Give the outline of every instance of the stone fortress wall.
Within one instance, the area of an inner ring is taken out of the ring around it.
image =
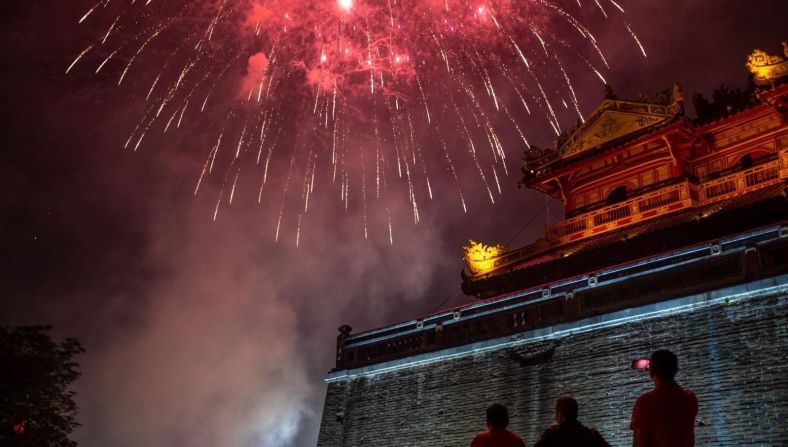
[[[678,354],[681,368],[676,381],[694,390],[701,404],[695,433],[697,446],[761,445],[766,446],[788,445],[788,392],[788,371],[785,348],[788,344],[788,276],[784,275],[707,293],[685,297],[473,345],[457,350],[434,353],[414,364],[412,359],[330,377],[318,443],[318,447],[363,446],[468,446],[475,433],[485,430],[485,408],[496,401],[510,408],[511,429],[521,434],[527,445],[532,445],[544,429],[553,423],[554,398],[564,393],[572,394],[580,403],[580,421],[597,428],[612,446],[631,445],[630,417],[635,398],[652,387],[647,372],[630,368],[633,359],[648,356],[654,349],[669,348]]]

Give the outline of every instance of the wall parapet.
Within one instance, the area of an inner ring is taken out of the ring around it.
[[[784,303],[788,298],[788,273],[773,277],[758,280],[747,283],[642,306],[547,327],[530,330],[522,333],[483,341],[463,346],[426,353],[352,369],[336,370],[327,374],[324,380],[329,383],[389,372],[496,350],[514,347],[521,344],[538,342],[626,324],[636,321],[643,322],[653,318],[658,318],[722,304],[728,306],[751,299],[776,295]]]
[[[755,280],[779,275],[788,272],[788,223],[784,222],[748,232],[573,277],[386,327],[351,335],[346,325],[337,342],[337,363],[333,371],[346,370],[466,345],[602,315]],[[695,279],[699,275],[716,279],[699,284]]]

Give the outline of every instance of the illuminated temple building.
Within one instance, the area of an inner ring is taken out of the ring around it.
[[[498,401],[510,408],[511,426],[530,446],[552,422],[555,397],[567,393],[578,398],[583,423],[597,428],[612,446],[631,445],[629,419],[636,396],[652,387],[645,371],[630,368],[632,361],[660,348],[672,349],[680,358],[679,382],[695,391],[701,404],[696,426],[696,445],[788,445],[788,375],[786,355],[788,336],[788,45],[785,58],[755,51],[746,64],[753,76],[753,93],[744,92],[736,105],[694,97],[698,120],[685,118],[681,88],[677,86],[652,98],[620,99],[608,88],[603,103],[580,125],[558,140],[554,150],[529,150],[523,161],[523,184],[564,203],[565,219],[547,226],[544,237],[519,249],[473,242],[466,248],[462,290],[481,301],[355,335],[344,325],[337,340],[335,368],[326,377],[328,386],[318,446],[431,446],[468,445],[476,432],[484,430],[484,408]]]

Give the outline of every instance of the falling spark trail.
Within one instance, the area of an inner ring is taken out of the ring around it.
[[[150,97],[153,92],[155,87],[159,81],[160,77],[161,77],[161,73],[159,73],[152,84],[147,95],[146,94],[145,100],[147,101]]]
[[[293,154],[288,172],[287,178],[284,185],[282,195],[282,199],[280,207],[279,216],[277,221],[275,237],[275,242],[278,243],[279,235],[284,214],[284,208],[287,192],[288,187],[295,163],[295,154]]]
[[[417,82],[422,98],[423,103],[425,108],[427,121],[429,123],[431,122],[430,113],[428,105],[421,82],[417,74],[416,78]]]
[[[101,42],[103,46],[106,42],[107,40],[110,36],[113,30],[115,29],[116,25],[120,19],[120,16],[117,16],[115,20],[113,22],[108,29],[106,33],[103,37]]]
[[[556,135],[560,135],[561,132],[557,117],[543,88],[540,82],[537,79],[536,82],[537,86],[540,92],[549,112],[549,118],[551,116],[550,123],[554,130]]]
[[[526,68],[526,69],[530,70],[530,65],[527,59],[520,48],[514,40],[510,38],[510,41],[516,50],[518,55],[519,55]]]
[[[69,66],[64,73],[68,74],[71,70],[78,62],[81,58],[87,54],[93,47],[93,45],[90,45],[90,46],[84,49],[75,59]]]
[[[175,110],[171,115],[165,126],[163,130],[163,133],[167,134],[166,133],[170,126],[173,121],[178,114],[179,110]]]
[[[236,189],[238,178],[240,174],[240,169],[239,169],[234,179],[231,190],[230,196],[228,202],[228,204],[232,205],[234,196]]]
[[[449,168],[455,183],[461,203],[464,212],[467,213],[467,209],[461,186],[460,185],[459,179],[444,139],[441,137],[441,146]]]
[[[386,210],[388,230],[390,245],[393,245],[393,231],[392,226],[391,215],[390,211],[387,207]]]
[[[581,121],[585,121],[582,113],[581,113],[576,95],[569,78],[560,60],[556,56],[556,61],[564,78],[567,87],[570,93],[572,100],[573,105],[578,116]]]
[[[95,74],[98,74],[100,71],[109,60],[116,54],[118,50],[114,50],[110,55],[105,58],[103,62],[99,65],[95,72]]]
[[[236,151],[234,159],[235,158],[236,159],[239,157],[243,143],[244,137],[246,133],[247,125],[247,123],[245,123],[238,142]]]
[[[634,40],[639,48],[644,58],[648,57],[647,56],[644,48],[640,41],[636,35],[632,30],[629,24],[627,24],[626,27],[631,36]]]
[[[224,191],[220,191],[219,195],[215,208],[213,216],[213,221],[215,222],[218,216],[219,208],[221,203],[223,192]]]
[[[153,40],[153,39],[159,35],[163,28],[160,28],[151,35],[138,49],[134,55],[130,58],[119,79],[117,85],[120,86],[129,70],[133,64],[135,60]]]
[[[604,8],[603,7],[599,2],[599,0],[594,0],[595,3],[598,8],[601,12],[605,19],[606,18],[609,17],[608,16]]]
[[[178,128],[180,128],[185,112],[187,109],[190,101],[186,100],[181,110],[181,112],[179,116],[178,122],[176,126]]]
[[[617,2],[613,0],[609,0],[611,4],[615,6],[621,13],[623,13],[625,12],[623,8]]]
[[[301,228],[302,214],[299,214],[298,217],[297,224],[296,243],[296,247],[300,246],[299,245],[301,233]]]
[[[93,11],[98,7],[101,2],[98,3],[87,11],[80,19],[78,23],[80,24],[84,22]]]

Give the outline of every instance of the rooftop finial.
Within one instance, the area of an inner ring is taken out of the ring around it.
[[[618,99],[618,97],[610,84],[605,84],[604,89],[604,98],[610,100],[614,100]]]
[[[746,66],[753,75],[756,84],[761,85],[768,85],[780,78],[788,76],[788,61],[778,55],[771,55],[757,48],[748,56]],[[788,42],[783,42],[782,44],[785,57],[788,58]]]

